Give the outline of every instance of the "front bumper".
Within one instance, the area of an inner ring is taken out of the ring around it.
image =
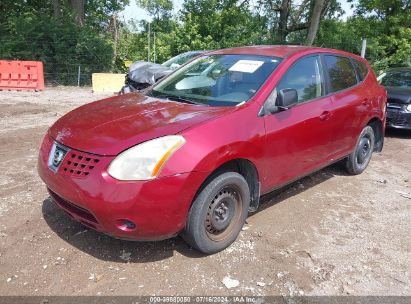
[[[77,157],[84,159],[98,160],[93,166],[92,170],[87,171],[87,175],[82,173],[90,166],[81,169],[81,173],[74,172],[63,163],[55,173],[49,167],[49,155],[52,147],[53,141],[46,135],[40,151],[38,163],[38,173],[47,186],[50,196],[55,203],[68,213],[71,217],[89,227],[118,238],[134,240],[159,240],[168,238],[177,234],[184,228],[188,211],[195,194],[208,174],[204,172],[193,172],[158,178],[148,181],[119,181],[111,177],[107,172],[107,168],[114,157],[98,156],[71,149],[63,161],[70,159],[73,164]],[[121,224],[123,220],[129,220],[137,226],[133,229],[128,229]],[[71,158],[74,152],[76,157]],[[80,168],[80,162],[76,168]]]
[[[411,129],[411,112],[407,111],[406,108],[407,105],[388,104],[387,109],[387,117],[386,119],[387,123],[387,127],[402,129]]]

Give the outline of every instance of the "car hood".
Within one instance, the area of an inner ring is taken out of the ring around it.
[[[405,104],[410,104],[411,102],[411,88],[407,87],[386,87],[386,88],[388,95],[388,102],[394,103]]]
[[[94,102],[80,107],[68,113],[62,117],[50,128],[49,133],[52,138],[65,146],[82,151],[100,155],[115,155],[136,144],[155,138],[167,135],[176,134],[192,126],[221,115],[229,111],[233,111],[235,107],[214,107],[188,104],[148,97],[138,93],[131,93]]]

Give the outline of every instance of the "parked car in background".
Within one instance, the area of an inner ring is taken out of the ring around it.
[[[61,118],[50,128],[44,138],[39,155],[38,171],[48,190],[53,201],[76,220],[91,228],[119,238],[130,240],[162,240],[179,234],[193,247],[208,254],[222,250],[235,241],[249,213],[258,210],[260,196],[338,161],[343,160],[349,174],[360,174],[365,170],[374,151],[382,151],[384,136],[386,100],[386,91],[377,81],[375,75],[367,61],[353,54],[335,50],[297,46],[255,46],[214,51],[201,55],[142,93],[136,92],[90,103],[72,111]]]
[[[395,68],[389,70],[377,78],[381,84],[385,86],[388,93],[387,114],[387,127],[403,129],[411,129],[411,68]]]
[[[119,94],[123,94],[144,89],[157,82],[158,80],[171,73],[182,65],[189,61],[195,57],[205,52],[206,51],[191,51],[183,53],[172,58],[162,64],[158,64],[150,62],[142,61],[136,61],[129,67],[129,71],[126,76],[125,83]]]

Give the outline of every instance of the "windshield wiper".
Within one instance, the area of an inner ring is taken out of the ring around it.
[[[176,95],[171,94],[157,93],[153,94],[153,90],[152,90],[146,95],[148,95],[152,97],[157,97],[176,101],[190,104],[194,104],[199,105],[208,106],[207,104],[200,102],[194,101],[190,99]]]
[[[167,95],[167,98],[173,100],[181,102],[190,104],[203,105],[207,105],[201,102],[194,101],[190,99],[185,98],[180,96],[172,95]]]

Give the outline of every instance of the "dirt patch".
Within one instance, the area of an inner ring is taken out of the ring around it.
[[[374,155],[369,168],[359,176],[347,176],[338,165],[331,166],[264,198],[261,210],[248,218],[247,223],[238,240],[225,251],[211,256],[204,256],[191,249],[179,238],[158,242],[129,242],[117,240],[88,229],[70,219],[50,201],[36,170],[38,147],[48,127],[63,114],[82,104],[109,96],[92,94],[89,88],[48,88],[43,92],[0,92],[0,280],[0,294],[5,295],[196,295],[233,295],[239,293],[249,295],[411,295],[411,132],[388,132],[383,153]],[[239,281],[239,285],[228,290],[221,280],[227,277]]]

